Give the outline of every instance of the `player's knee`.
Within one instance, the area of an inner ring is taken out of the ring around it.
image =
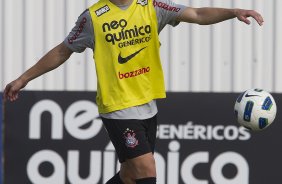
[[[156,177],[156,172],[155,165],[150,164],[152,163],[148,164],[149,163],[141,165],[140,165],[136,168],[136,172],[135,174],[137,179],[140,178],[155,177]]]
[[[125,173],[121,173],[120,178],[121,176],[121,181],[122,179],[123,183],[130,184],[135,184],[135,180],[133,176],[129,174]]]
[[[156,175],[156,171],[155,160],[153,159],[149,162],[143,162],[139,164],[137,168],[138,170],[139,175],[141,175],[143,177],[155,177]]]
[[[134,174],[136,179],[140,178],[155,177],[156,177],[156,169],[154,157],[151,155],[146,155],[144,156],[139,157],[141,158],[137,158],[130,162],[131,168],[132,166],[132,171],[134,171]]]
[[[127,184],[135,184],[135,177],[133,172],[132,174],[132,171],[126,163],[122,163],[121,166],[120,172],[120,176],[123,182]]]

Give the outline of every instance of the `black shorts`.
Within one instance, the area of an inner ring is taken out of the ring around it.
[[[156,137],[157,123],[157,117],[155,116],[149,119],[141,120],[132,119],[128,120],[110,119],[102,118],[103,123],[114,146],[120,163],[124,162],[127,159],[132,159],[150,152],[154,153]]]

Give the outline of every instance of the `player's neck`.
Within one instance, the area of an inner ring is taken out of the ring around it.
[[[131,4],[133,0],[110,0],[112,3],[118,6],[123,6],[130,5]]]

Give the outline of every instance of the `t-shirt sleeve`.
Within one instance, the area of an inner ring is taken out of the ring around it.
[[[64,44],[74,52],[80,53],[84,51],[87,48],[91,48],[93,51],[94,45],[94,30],[91,17],[89,12],[90,11],[86,10],[78,17],[78,19],[75,25],[72,29],[68,36],[65,38],[64,43]]]
[[[179,20],[178,22],[177,19],[186,7],[186,6],[172,2],[171,0],[153,0],[153,4],[155,8],[158,20],[159,29],[159,33],[167,24],[174,26],[176,26],[179,24]]]

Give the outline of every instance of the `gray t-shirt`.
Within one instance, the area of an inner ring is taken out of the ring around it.
[[[76,24],[64,41],[65,45],[73,51],[79,53],[83,52],[87,48],[91,48],[94,52],[95,40],[94,29],[89,11],[85,10],[78,18]],[[153,4],[155,8],[157,16],[158,22],[158,32],[160,33],[163,28],[168,24],[172,26],[175,26],[179,24],[177,20],[178,16],[182,13],[186,6],[175,3],[169,0],[153,0]],[[132,107],[125,109],[105,114],[100,114],[102,117],[110,119],[147,119],[153,117],[157,112],[157,108],[156,101],[155,100],[143,105]],[[130,5],[125,6],[118,6],[122,9],[127,9]]]

